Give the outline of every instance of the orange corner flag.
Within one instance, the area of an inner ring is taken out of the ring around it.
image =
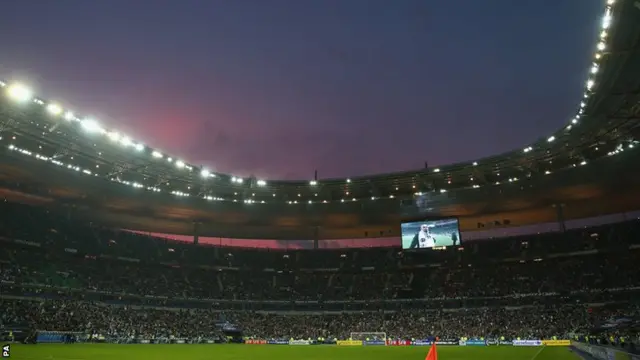
[[[438,360],[436,344],[436,342],[434,341],[425,359],[426,360]]]

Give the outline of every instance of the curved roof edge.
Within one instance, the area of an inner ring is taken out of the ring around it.
[[[178,158],[165,154],[160,150],[149,147],[127,135],[114,129],[110,130],[104,127],[94,118],[77,116],[74,112],[54,102],[50,102],[35,97],[29,88],[19,83],[8,83],[0,80],[0,87],[6,88],[8,96],[20,102],[32,101],[37,104],[45,107],[52,116],[62,116],[72,125],[80,126],[87,132],[100,134],[108,138],[116,145],[131,148],[137,153],[157,159],[174,163],[177,169],[185,171],[199,171],[203,177],[219,177],[228,178],[231,182],[243,183],[245,178],[224,173],[217,173],[199,165],[194,165]],[[507,157],[513,157],[531,152],[546,151],[548,145],[569,135],[572,129],[578,126],[595,91],[600,66],[607,54],[607,44],[615,22],[614,13],[618,8],[618,4],[625,2],[627,0],[607,0],[602,17],[600,32],[588,78],[585,83],[582,99],[575,114],[566,125],[547,137],[542,137],[537,141],[525,146],[521,149],[509,151],[504,153],[476,160],[445,165],[430,170],[434,172],[444,172],[464,166],[475,166],[482,163],[492,163],[496,160]],[[423,173],[425,169],[417,169],[398,172],[366,175],[342,178],[328,178],[321,181],[326,182],[349,182],[353,180],[370,180],[377,177],[402,176],[409,176],[419,173]],[[317,182],[318,179],[312,180],[270,180],[282,184],[289,184],[300,185],[300,183]],[[257,186],[266,185],[267,180],[257,179]]]
[[[576,113],[566,126],[555,133],[521,149],[474,161],[448,165],[437,168],[337,179],[290,181],[268,181],[212,172],[170,157],[116,131],[109,131],[92,119],[82,119],[58,104],[33,97],[31,90],[21,85],[0,83],[10,97],[0,97],[0,124],[5,130],[0,142],[6,143],[11,153],[40,160],[52,167],[64,167],[83,176],[90,176],[142,191],[180,199],[187,198],[208,202],[211,209],[221,206],[219,202],[245,204],[318,204],[345,203],[387,199],[412,201],[417,196],[452,196],[458,190],[488,189],[524,180],[540,179],[615,154],[638,145],[639,121],[635,113],[640,97],[637,93],[640,53],[628,51],[640,45],[640,26],[633,0],[609,0],[606,5],[596,48],[582,100]]]

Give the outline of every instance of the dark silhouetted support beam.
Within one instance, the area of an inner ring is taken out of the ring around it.
[[[554,204],[553,207],[556,208],[557,218],[557,219],[559,226],[561,232],[566,232],[566,224],[564,214],[564,210],[565,204]]]
[[[196,245],[198,245],[199,241],[200,225],[200,223],[198,222],[194,222],[193,225],[193,243]]]

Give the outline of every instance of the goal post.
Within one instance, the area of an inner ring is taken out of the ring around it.
[[[386,341],[386,333],[384,332],[351,332],[350,334],[350,338],[351,340],[362,341]]]

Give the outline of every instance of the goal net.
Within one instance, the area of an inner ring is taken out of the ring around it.
[[[372,341],[386,341],[386,333],[384,332],[351,332],[350,336],[351,340]]]

